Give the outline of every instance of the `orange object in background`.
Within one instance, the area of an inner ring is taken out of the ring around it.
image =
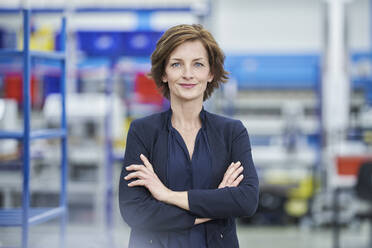
[[[136,76],[135,82],[135,86],[134,88],[136,93],[138,94],[139,98],[138,100],[142,103],[146,103],[155,104],[160,106],[163,102],[163,98],[161,94],[160,94],[154,81],[148,77],[143,73],[138,73]]]
[[[357,176],[360,167],[363,163],[368,161],[372,161],[372,155],[368,155],[370,156],[343,156],[337,157],[337,172],[339,175],[350,176]]]
[[[4,97],[6,98],[15,99],[19,105],[23,103],[23,89],[22,85],[23,79],[23,75],[20,73],[10,73],[5,76],[4,81]],[[34,105],[37,103],[38,98],[38,94],[37,81],[35,76],[31,76],[31,104]]]

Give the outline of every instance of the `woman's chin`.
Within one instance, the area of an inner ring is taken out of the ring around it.
[[[171,96],[171,100],[177,98],[178,101],[182,101],[187,102],[192,101],[201,100],[203,99],[203,95],[197,94],[178,94],[180,95],[176,95],[172,97]]]

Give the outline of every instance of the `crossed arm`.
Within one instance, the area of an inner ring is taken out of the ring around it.
[[[132,172],[123,178],[128,181],[133,179],[128,185],[128,187],[134,187],[141,186],[146,188],[156,200],[171,205],[173,205],[188,211],[190,210],[187,191],[173,191],[169,189],[163,184],[154,171],[152,164],[148,160],[142,153],[139,158],[143,161],[143,165],[135,164],[130,165],[125,168],[126,170]],[[243,167],[240,162],[232,162],[226,171],[222,180],[218,187],[219,188],[230,187],[234,187],[238,186],[243,179]],[[208,218],[196,218],[194,224],[198,224],[206,222],[212,219]]]
[[[222,180],[216,189],[194,189],[187,192],[172,192],[161,183],[164,179],[160,180],[154,171],[146,157],[140,158],[140,154],[147,156],[151,153],[146,147],[151,147],[146,142],[153,139],[145,137],[144,127],[139,123],[133,122],[128,133],[127,146],[124,158],[124,165],[122,169],[119,186],[119,208],[124,221],[133,228],[139,228],[154,229],[159,231],[178,230],[188,229],[197,224],[213,219],[221,219],[240,216],[251,216],[256,210],[258,203],[258,180],[252,159],[249,138],[247,132],[241,123],[235,124],[231,150],[231,159],[242,163],[232,163],[226,170]],[[157,173],[166,173],[160,165]],[[167,162],[160,159],[158,163]],[[156,149],[151,152],[159,153]]]

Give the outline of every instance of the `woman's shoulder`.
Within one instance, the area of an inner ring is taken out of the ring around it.
[[[224,137],[228,139],[229,140],[232,138],[236,137],[243,133],[248,133],[247,129],[246,128],[243,124],[241,120],[221,115],[211,113],[207,112],[206,117],[209,130],[215,135]]]
[[[225,116],[213,113],[206,111],[206,116],[207,118],[213,125],[224,126],[224,127],[229,126],[234,127],[239,126],[243,126],[241,121],[240,120]]]
[[[144,130],[160,128],[163,127],[167,117],[168,111],[163,111],[165,112],[156,113],[143,117],[133,120],[131,124],[132,127],[139,128]]]

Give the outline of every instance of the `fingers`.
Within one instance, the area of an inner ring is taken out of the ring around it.
[[[134,179],[132,178],[137,178],[142,179],[146,178],[146,174],[141,171],[137,171],[129,174],[125,177],[123,178],[128,181],[129,180]]]
[[[219,188],[221,188],[225,187],[227,179],[228,179],[231,169],[234,168],[234,162],[232,162],[229,166],[226,172],[225,173],[223,178],[219,186]]]
[[[240,166],[240,162],[235,163],[233,162],[232,162],[226,171],[224,177],[224,179],[228,180],[232,174],[236,169],[239,164]]]
[[[209,218],[196,218],[194,224],[196,225],[204,223],[213,220]]]
[[[240,161],[236,162],[237,163],[232,162],[227,169],[221,182],[218,187],[218,188],[231,187],[239,175],[242,171],[243,166],[242,168]]]
[[[142,186],[146,186],[145,180],[137,180],[133,181],[129,183],[128,184],[129,187]]]
[[[241,165],[241,162],[239,161],[235,163],[233,163],[228,169],[230,177]]]
[[[151,164],[147,158],[142,154],[141,153],[140,158],[146,167],[152,171],[153,171],[153,168]]]
[[[225,177],[227,181],[225,182],[230,183],[235,180],[236,176],[235,178],[232,178],[233,174],[234,174],[241,164],[242,163],[238,162],[236,163],[232,163],[227,170],[224,177]]]
[[[144,166],[143,165],[139,165],[133,164],[131,165],[126,167],[126,170],[129,171],[134,171],[143,170],[144,168]]]
[[[125,180],[130,180],[134,178],[139,178],[143,179],[149,175],[151,173],[148,168],[142,165],[139,165],[133,164],[131,165],[126,167],[126,170],[129,171],[135,171],[131,173],[124,177]]]
[[[240,162],[239,161],[235,163],[231,163],[224,175],[224,177],[218,188],[229,187],[234,187],[238,186],[243,179],[244,177],[243,175],[239,175],[243,172],[244,169]]]
[[[145,166],[141,165],[131,165],[125,168],[129,171],[135,171],[130,173],[126,176],[123,178],[127,181],[134,179],[136,179],[129,183],[128,184],[129,187],[142,186],[146,186],[146,183],[149,177],[149,173],[147,168]]]
[[[228,184],[232,184],[243,171],[243,166],[239,166],[231,175],[229,178],[228,183]]]
[[[140,157],[145,166],[136,164],[132,164],[132,165],[126,167],[125,169],[128,171],[137,171],[141,170],[142,171],[146,171],[146,168],[150,170],[152,172],[154,172],[151,164],[146,157],[142,154],[141,153]]]
[[[231,185],[231,187],[237,187],[243,179],[244,177],[244,176],[242,173],[240,176],[236,178],[236,179]]]
[[[132,179],[136,179],[129,183],[128,184],[129,187],[140,186],[146,186],[148,182],[154,174],[154,172],[153,168],[151,164],[146,157],[142,154],[139,156],[143,163],[143,165],[139,164],[133,164],[124,168],[128,171],[133,171],[123,178],[128,181]]]

